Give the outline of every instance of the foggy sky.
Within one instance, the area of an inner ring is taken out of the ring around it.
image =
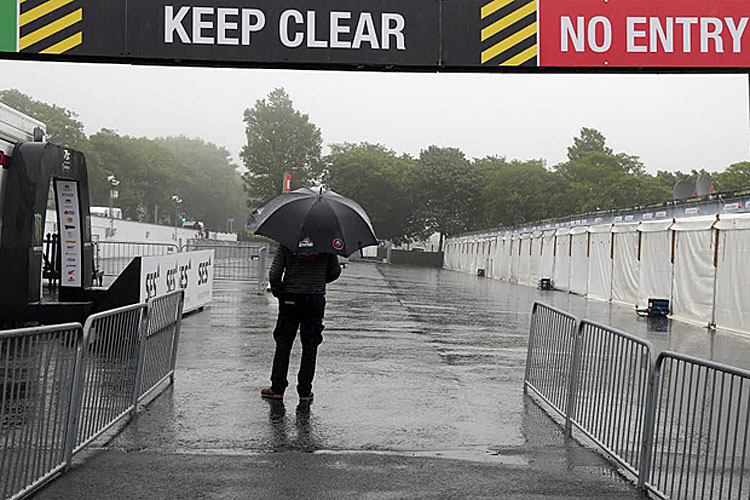
[[[459,147],[470,157],[501,155],[511,159],[544,158],[549,166],[564,161],[567,147],[583,125],[601,130],[614,150],[640,156],[648,171],[702,168],[714,171],[750,157],[750,127],[748,123],[748,81],[745,75],[650,75],[646,76],[451,74],[416,74],[153,67],[0,61],[0,89],[15,88],[38,99],[77,111],[89,135],[105,127],[133,136],[162,136],[183,134],[208,140],[228,148],[235,158],[244,143],[243,111],[275,87],[285,87],[297,107],[321,128],[325,143],[370,141],[381,143],[392,149],[414,155],[431,144]]]

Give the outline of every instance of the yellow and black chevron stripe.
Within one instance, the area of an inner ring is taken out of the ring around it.
[[[536,0],[493,0],[481,7],[481,65],[520,66],[538,66],[537,5]]]
[[[65,53],[83,43],[83,9],[79,0],[19,0],[20,4],[18,49],[22,52],[57,54]]]

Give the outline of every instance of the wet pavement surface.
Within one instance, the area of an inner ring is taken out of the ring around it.
[[[668,348],[737,365],[747,351],[748,339],[675,322],[657,324],[637,317],[632,309],[553,292],[441,270],[350,264],[339,281],[329,287],[325,339],[319,351],[314,404],[299,404],[293,386],[301,348],[296,344],[290,366],[290,388],[283,403],[263,401],[257,392],[268,383],[274,345],[271,335],[277,312],[276,298],[256,295],[252,284],[216,282],[212,307],[184,318],[175,383],[138,415],[119,435],[34,497],[40,499],[85,498],[512,498],[642,498],[599,454],[563,438],[561,430],[537,405],[523,395],[522,385],[531,306],[537,300],[650,339],[658,349]]]

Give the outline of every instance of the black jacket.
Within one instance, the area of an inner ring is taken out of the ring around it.
[[[269,273],[269,280],[272,292],[277,296],[281,294],[326,294],[326,284],[335,281],[341,275],[341,268],[336,255],[330,254],[295,254],[283,246],[279,246],[272,263]]]

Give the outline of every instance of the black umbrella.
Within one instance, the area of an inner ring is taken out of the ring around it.
[[[368,216],[359,204],[332,191],[319,191],[303,188],[274,198],[256,212],[256,234],[266,236],[275,240],[295,253],[325,253],[338,254],[346,257],[367,246],[377,245],[377,239]]]

